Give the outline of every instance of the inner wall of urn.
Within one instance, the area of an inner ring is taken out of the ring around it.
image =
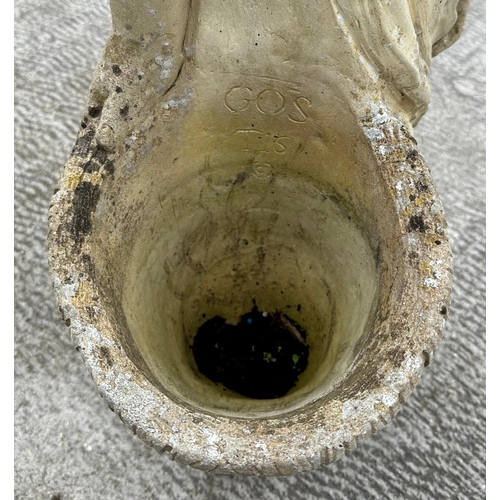
[[[298,175],[284,172],[270,175],[248,166],[235,175],[233,166],[190,177],[161,199],[156,213],[144,214],[144,230],[136,242],[127,267],[123,297],[123,309],[133,341],[151,372],[166,393],[197,408],[225,415],[266,416],[297,408],[326,394],[352,363],[354,347],[369,327],[373,309],[377,300],[379,280],[373,253],[363,228],[333,190]],[[212,382],[198,371],[190,347],[199,327],[206,319],[219,315],[233,322],[252,308],[254,300],[261,311],[283,311],[305,329],[310,350],[308,367],[292,390],[282,398],[270,400],[249,399]]]

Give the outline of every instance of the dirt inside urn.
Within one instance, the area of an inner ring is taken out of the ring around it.
[[[206,321],[198,330],[191,348],[199,371],[210,379],[244,396],[256,399],[270,399],[282,397],[294,387],[300,375],[306,368],[308,363],[309,347],[306,342],[306,333],[303,328],[284,313],[278,311],[272,312],[260,311],[255,305],[251,311],[241,316],[237,324],[228,323],[224,317],[216,316]]]

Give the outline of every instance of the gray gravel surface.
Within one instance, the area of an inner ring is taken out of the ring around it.
[[[485,497],[485,46],[485,1],[473,0],[461,40],[434,60],[431,72],[433,94],[429,111],[414,132],[429,164],[447,214],[454,257],[455,277],[453,302],[443,342],[415,392],[394,421],[345,458],[316,471],[283,478],[236,477],[207,474],[167,460],[129,433],[99,396],[59,316],[48,276],[46,242],[46,220],[50,196],[74,143],[94,67],[110,28],[109,9],[106,0],[18,0],[15,7],[16,29],[15,52],[15,301],[15,499],[79,500],[158,499],[234,500],[239,499],[423,499],[477,500]]]

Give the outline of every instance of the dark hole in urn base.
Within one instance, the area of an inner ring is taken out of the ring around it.
[[[230,324],[220,316],[213,317],[205,322],[198,330],[191,348],[199,371],[213,381],[222,384],[227,388],[247,397],[257,399],[270,399],[282,397],[296,385],[299,376],[306,368],[308,363],[309,347],[306,342],[306,333],[302,327],[282,312],[262,312],[255,305],[250,312],[242,316],[237,324]]]

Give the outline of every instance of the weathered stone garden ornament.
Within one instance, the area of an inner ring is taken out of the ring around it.
[[[64,318],[102,396],[125,424],[145,442],[182,463],[221,473],[280,475],[314,469],[335,459],[387,424],[410,394],[440,340],[450,298],[451,258],[443,212],[427,168],[411,130],[426,110],[429,100],[428,74],[431,57],[458,39],[468,0],[338,0],[247,2],[207,0],[111,0],[113,29],[94,75],[78,138],[53,198],[49,221],[50,264],[57,298]],[[204,319],[219,315],[233,322],[252,308],[254,298],[262,311],[283,311],[305,328],[310,349],[308,366],[291,392],[278,399],[250,399],[228,390],[199,374],[189,346]]]

